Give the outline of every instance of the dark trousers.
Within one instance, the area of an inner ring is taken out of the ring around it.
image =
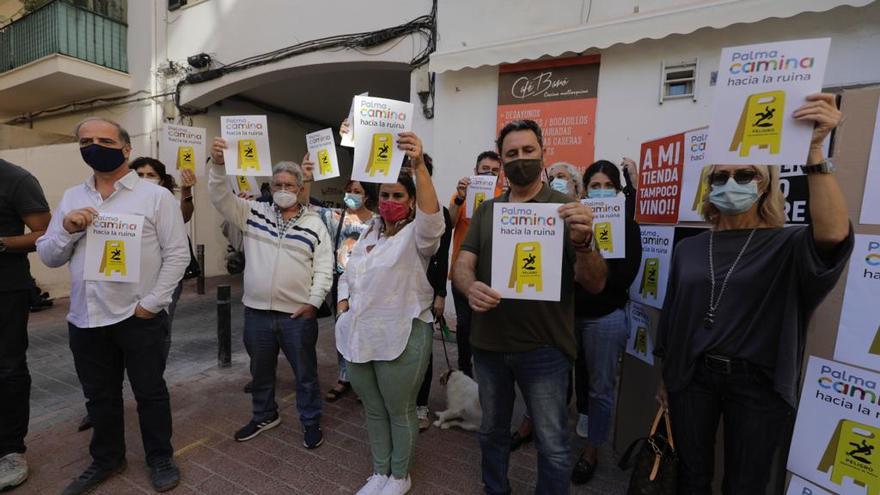
[[[739,370],[726,374],[711,370],[700,362],[689,385],[682,390],[669,393],[670,407],[674,440],[678,449],[680,462],[679,495],[708,495],[712,493],[715,441],[719,421],[723,419],[724,447],[724,471],[722,491],[725,495],[748,495],[764,493],[770,477],[774,456],[780,448],[786,448],[795,412],[773,389],[771,380],[757,369]]]
[[[419,406],[427,406],[430,394],[432,378],[433,378],[433,353],[431,349],[429,356],[427,369],[417,396],[416,405]]]
[[[307,426],[320,424],[322,405],[317,372],[316,346],[318,335],[317,320],[304,318],[291,319],[290,314],[273,311],[259,310],[245,307],[244,343],[251,360],[253,420],[258,423],[276,416],[278,408],[275,398],[275,389],[277,360],[279,349],[284,353],[292,368],[296,384],[296,404],[302,425]]]
[[[472,351],[470,343],[470,328],[472,315],[472,311],[469,305],[467,296],[453,287],[452,292],[455,310],[456,310],[456,341],[458,353],[458,369],[473,378],[472,355]]]
[[[28,430],[31,377],[27,368],[26,351],[28,346],[27,325],[29,314],[29,290],[0,292],[0,398],[0,457],[13,453],[25,453],[24,440]]]
[[[168,323],[168,314],[164,311],[151,320],[133,317],[111,325],[93,328],[79,328],[69,323],[69,340],[77,373],[87,400],[86,406],[93,425],[90,453],[96,463],[107,469],[115,467],[125,458],[125,448],[122,388],[124,371],[128,373],[129,381],[136,400],[141,433],[147,464],[152,466],[157,459],[169,458],[174,454],[171,443],[172,427],[169,394],[163,376],[165,367],[164,346]]]
[[[480,401],[483,412],[479,435],[483,484],[486,494],[504,494],[512,492],[507,475],[509,465],[511,434],[510,430],[515,396],[514,385],[518,384],[532,418],[538,456],[537,494],[565,494],[569,492],[572,464],[567,405],[571,365],[568,357],[556,347],[543,347],[531,351],[514,353],[501,353],[474,349],[474,361]]]

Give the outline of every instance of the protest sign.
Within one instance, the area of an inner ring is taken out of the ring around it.
[[[165,124],[160,129],[159,159],[166,167],[166,171],[179,178],[181,169],[189,169],[199,176],[204,175],[204,169],[206,161],[206,130],[202,128]]]
[[[268,182],[272,179],[269,177],[242,176],[227,176],[228,181],[234,194],[238,195],[245,194],[253,198],[257,198],[261,196],[261,186],[262,182]]]
[[[626,209],[625,205],[626,197],[621,193],[612,198],[582,198],[581,203],[590,207],[593,213],[593,232],[603,258],[608,259],[615,259],[626,258]]]
[[[834,355],[835,360],[841,361],[875,370],[880,370],[880,312],[877,307],[880,290],[880,236],[872,235],[856,234],[854,247],[850,260]]]
[[[226,140],[227,148],[223,153],[227,175],[266,176],[271,174],[272,164],[269,145],[267,119],[263,114],[255,116],[221,116],[221,137]]]
[[[339,165],[337,157],[334,137],[332,128],[327,128],[306,135],[307,148],[311,159],[315,164],[314,175],[314,180],[318,181],[340,176]]]
[[[498,77],[498,97],[496,133],[512,120],[531,119],[541,127],[543,135],[543,160],[548,166],[558,162],[566,162],[582,169],[593,163],[600,59],[598,55],[583,56],[500,65]]]
[[[801,166],[793,166],[783,165],[779,166],[780,184],[785,201],[784,211],[786,224],[810,224],[809,199],[809,189],[808,178],[803,172]]]
[[[878,402],[880,374],[817,357],[811,356],[807,365],[788,461],[788,470],[826,489],[839,494],[875,494],[880,492],[880,406]]]
[[[492,267],[491,287],[500,293],[502,298],[555,301],[560,301],[564,224],[558,212],[560,204],[548,203],[495,203],[493,212]]]
[[[685,155],[684,160],[681,193],[678,209],[678,221],[684,221],[699,222],[703,221],[702,214],[702,205],[709,188],[706,179],[709,169],[706,159],[706,146],[708,139],[708,127],[685,132],[684,137]]]
[[[474,176],[470,177],[470,183],[468,186],[466,197],[466,218],[471,218],[476,210],[483,201],[494,198],[496,184],[497,180],[496,176],[486,175],[488,176]]]
[[[685,155],[684,134],[680,133],[641,144],[639,175],[639,186],[637,194],[636,221],[640,223],[661,224],[675,224],[678,219],[678,211],[681,194],[681,182]]]
[[[630,300],[661,309],[665,298],[672,256],[674,241],[675,228],[671,226],[660,226],[640,225],[643,254],[638,274],[630,288]]]
[[[635,302],[630,302],[627,309],[628,313],[629,335],[626,345],[626,352],[640,360],[652,366],[654,365],[654,357],[653,353],[654,349],[653,341],[650,334],[651,320],[647,307]]]
[[[825,490],[797,476],[792,475],[785,495],[833,495],[832,493]]]
[[[880,103],[878,103],[877,113],[874,125],[872,143],[869,156],[867,176],[866,176],[864,193],[861,206],[860,221],[861,224],[871,224],[880,225],[880,186]]]
[[[806,96],[821,91],[830,42],[829,38],[766,43],[726,48],[722,50],[719,70],[713,96],[713,105],[708,149],[710,164],[761,164],[772,165],[805,163],[814,123],[798,121],[791,116],[796,109],[806,103]]]
[[[139,215],[106,213],[102,212],[92,221],[86,231],[86,249],[83,276],[83,280],[137,283],[139,279],[144,216]]]
[[[413,103],[364,96],[355,96],[355,111],[353,128],[355,144],[352,179],[357,181],[379,183],[393,183],[397,180],[405,154],[397,145],[400,133],[411,130],[413,111]]]
[[[347,147],[354,147],[354,112],[355,102],[353,96],[352,102],[348,116],[347,120],[349,124],[349,128],[347,133],[341,134],[340,145]],[[370,92],[365,92],[355,96],[368,96]]]

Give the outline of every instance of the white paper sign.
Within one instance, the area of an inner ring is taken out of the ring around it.
[[[267,176],[271,175],[272,165],[269,142],[267,120],[265,115],[256,115],[254,116],[221,116],[221,136],[227,141],[227,149],[223,152],[227,175]]]
[[[255,198],[261,197],[261,184],[264,182],[268,182],[272,179],[269,177],[263,177],[245,176],[227,176],[227,179],[234,194],[238,195],[243,193]]]
[[[661,309],[664,303],[672,256],[671,256],[674,243],[674,226],[658,226],[640,225],[643,254],[638,274],[630,288],[630,300]]]
[[[306,134],[307,149],[311,159],[315,163],[314,176],[314,180],[317,181],[338,177],[340,174],[333,132],[334,131],[330,128],[329,128]]]
[[[768,43],[727,48],[723,49],[713,99],[713,107],[708,147],[709,163],[716,164],[805,164],[814,123],[797,121],[791,116],[796,109],[806,103],[805,96],[821,91],[830,42],[830,38],[822,38]]]
[[[626,196],[618,193],[614,198],[582,198],[581,203],[590,207],[593,212],[593,232],[603,258],[608,259],[620,259],[626,257],[626,222],[625,218],[626,210],[625,206]]]
[[[832,493],[825,490],[797,476],[792,475],[785,495],[833,495]]]
[[[354,109],[355,105],[353,96],[352,102],[348,116],[349,129],[348,133],[341,134],[340,145],[347,147],[355,147],[354,138]],[[368,96],[370,92],[364,92],[356,96]]]
[[[651,326],[651,319],[647,307],[635,302],[630,302],[627,307],[628,315],[629,335],[626,345],[626,352],[640,360],[652,366],[654,365],[654,347],[650,332]]]
[[[108,213],[102,212],[95,218],[86,231],[86,247],[83,280],[135,283],[139,282],[144,216],[138,215]]]
[[[860,224],[880,224],[880,104],[878,104],[877,114],[875,121],[871,148],[869,157],[867,173],[863,198],[861,207],[860,220]]]
[[[192,127],[168,124],[164,124],[160,131],[159,159],[166,167],[166,171],[179,178],[181,169],[191,169],[198,176],[203,176],[206,160],[206,132],[205,128]]]
[[[683,169],[682,190],[679,208],[679,221],[702,222],[701,210],[704,197],[708,192],[708,188],[705,184],[705,177],[708,172],[708,165],[706,152],[709,133],[708,126],[700,129],[694,130],[685,133],[685,156]]]
[[[877,402],[880,395],[880,374],[812,356],[808,363],[788,459],[788,470],[835,493],[859,495],[876,494],[880,489],[880,406]]]
[[[494,198],[497,177],[489,175],[487,176],[474,176],[470,177],[470,184],[468,185],[466,197],[466,218],[472,218],[477,208],[483,201]]]
[[[413,111],[413,103],[365,96],[355,96],[354,121],[352,127],[355,134],[355,146],[352,176],[352,180],[376,183],[393,183],[397,180],[405,154],[403,150],[398,149],[397,144],[400,133],[411,130]]]
[[[878,308],[880,289],[880,236],[872,235],[856,234],[854,248],[850,260],[843,303],[834,356],[836,360],[880,371],[880,312]]]
[[[559,203],[495,203],[493,214],[492,282],[491,287],[499,292],[502,298],[555,301],[560,301],[563,248],[564,224],[558,213]]]

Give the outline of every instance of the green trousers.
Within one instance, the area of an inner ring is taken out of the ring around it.
[[[426,371],[432,347],[432,325],[414,318],[407,344],[402,354],[392,361],[373,361],[365,363],[347,363],[350,382],[364,405],[375,473],[386,475],[390,474],[399,479],[406,478],[410,468],[416,441],[419,433],[416,412],[416,398]]]

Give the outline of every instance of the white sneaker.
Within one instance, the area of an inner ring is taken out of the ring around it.
[[[389,479],[387,475],[374,474],[367,479],[367,482],[355,495],[379,495]]]
[[[411,479],[409,475],[404,479],[398,479],[392,476],[388,478],[388,481],[379,493],[379,495],[404,495],[409,492],[412,486]]]
[[[584,438],[588,438],[589,426],[588,415],[584,414],[579,414],[579,416],[576,428],[576,432],[579,437]]]
[[[423,431],[429,428],[431,424],[429,416],[430,412],[427,406],[417,406],[416,410],[416,414],[418,419],[419,427],[419,431]]]
[[[23,454],[17,453],[12,453],[0,458],[0,491],[4,491],[20,485],[28,478],[28,466]]]

